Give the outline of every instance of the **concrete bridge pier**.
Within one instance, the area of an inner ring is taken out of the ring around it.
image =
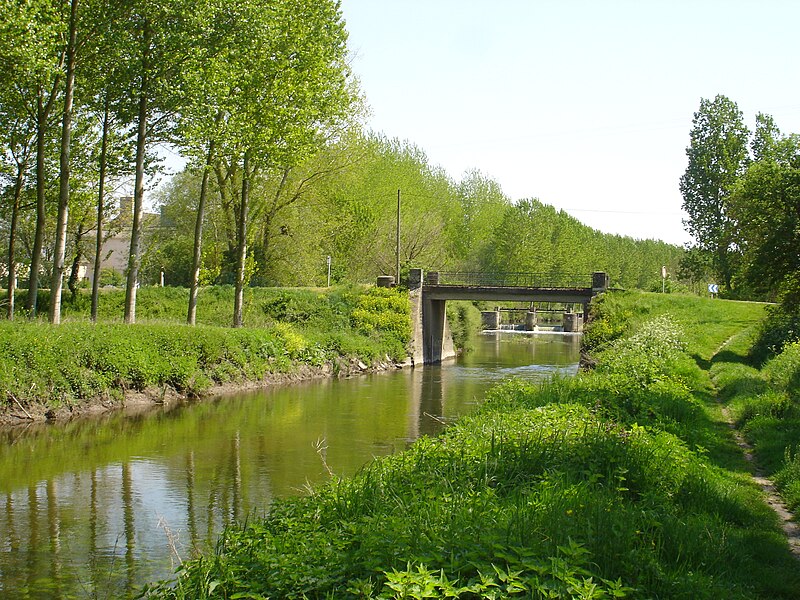
[[[483,328],[489,330],[496,330],[500,329],[501,321],[501,316],[500,311],[496,310],[490,311],[481,311],[482,322]]]
[[[434,300],[423,297],[422,306],[423,354],[425,364],[435,364],[456,356],[454,345],[446,314],[446,300]]]
[[[529,311],[526,313],[525,328],[528,331],[535,331],[537,324],[537,315],[535,311]]]
[[[424,364],[435,364],[447,359],[455,357],[456,353],[446,315],[446,300],[433,300],[422,293],[423,275],[422,269],[410,269],[408,281],[412,312],[412,328],[411,357],[413,366],[420,366]]]
[[[563,331],[569,333],[576,333],[583,332],[584,316],[580,313],[565,313],[563,317]]]

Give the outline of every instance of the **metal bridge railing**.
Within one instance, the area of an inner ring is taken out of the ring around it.
[[[561,289],[592,288],[592,275],[583,275],[539,273],[504,272],[428,272],[426,279],[426,283],[445,285],[477,287],[524,287],[550,289]],[[438,273],[438,280],[435,279]]]

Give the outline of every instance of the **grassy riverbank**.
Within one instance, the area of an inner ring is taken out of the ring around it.
[[[725,341],[761,320],[763,307],[757,305],[645,294],[608,295],[597,309],[602,318],[589,335],[598,368],[571,380],[557,380],[538,387],[512,380],[493,390],[478,413],[457,423],[438,438],[420,440],[404,453],[372,462],[351,479],[335,480],[304,497],[278,502],[267,516],[225,531],[216,552],[185,563],[176,583],[147,591],[151,598],[456,598],[546,597],[611,598],[796,598],[800,593],[800,576],[776,517],[766,505],[720,414],[707,369]]]
[[[86,299],[81,297],[65,311],[65,323],[57,327],[41,322],[0,322],[0,396],[3,400],[1,413],[27,418],[53,411],[79,411],[94,403],[120,404],[125,393],[146,391],[157,399],[169,392],[193,397],[222,384],[279,380],[288,375],[337,374],[381,362],[404,361],[410,333],[410,314],[407,296],[393,289],[338,288],[329,292],[269,289],[249,290],[248,327],[239,330],[207,324],[222,322],[222,312],[230,312],[233,290],[225,288],[208,289],[201,297],[199,326],[191,327],[181,324],[186,301],[186,290],[150,289],[140,291],[140,323],[129,325],[114,322],[102,313],[100,324],[88,323]],[[116,290],[103,297],[106,312],[125,296]]]

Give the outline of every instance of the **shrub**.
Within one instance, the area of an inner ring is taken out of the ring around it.
[[[783,347],[783,351],[768,363],[764,370],[764,373],[768,381],[773,387],[787,392],[792,395],[796,395],[800,394],[800,342],[792,342]]]

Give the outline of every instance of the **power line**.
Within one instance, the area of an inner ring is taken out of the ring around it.
[[[599,213],[616,214],[646,215],[655,216],[680,216],[684,213],[676,212],[639,211],[610,210],[592,209],[561,208],[560,210],[571,212]]]

